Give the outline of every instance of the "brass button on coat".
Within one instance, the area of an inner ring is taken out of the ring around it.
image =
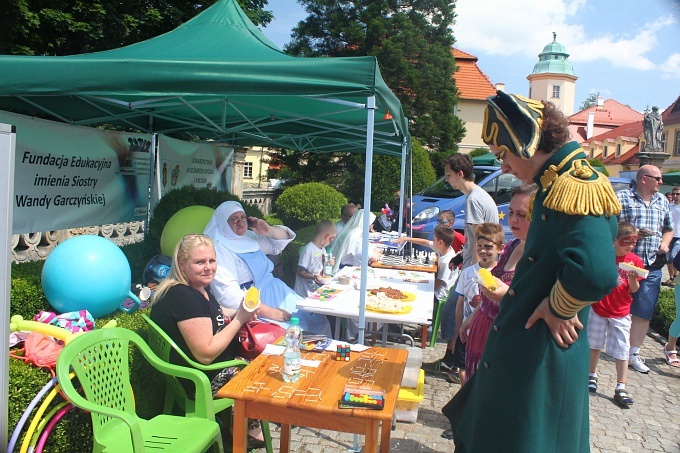
[[[489,367],[489,366],[488,362],[484,362],[484,366],[487,370]]]
[[[494,324],[493,329],[497,334],[499,331],[499,327],[496,325],[495,326]]]
[[[528,256],[528,261],[532,263],[534,263],[536,261],[535,257],[531,256],[529,258]]]
[[[515,295],[515,291],[513,289],[509,289],[508,292],[508,293],[510,296],[514,296]]]
[[[544,214],[542,214],[541,217],[542,220],[545,221],[547,220],[547,216]]]

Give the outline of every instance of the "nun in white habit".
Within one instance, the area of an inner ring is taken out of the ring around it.
[[[302,331],[330,336],[330,325],[324,315],[314,314],[297,309],[296,304],[302,298],[281,280],[273,276],[273,264],[266,254],[279,254],[295,237],[295,233],[286,226],[271,226],[266,221],[253,217],[247,217],[241,204],[234,201],[228,201],[220,204],[203,232],[214,240],[218,266],[215,277],[210,286],[220,305],[228,309],[236,310],[243,299],[246,290],[251,286],[255,286],[260,292],[261,305],[258,317],[278,324],[286,328],[291,316],[299,317]]]

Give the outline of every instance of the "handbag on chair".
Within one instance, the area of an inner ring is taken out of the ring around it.
[[[263,351],[267,344],[273,344],[281,337],[285,335],[285,329],[278,325],[272,323],[258,320],[246,323],[239,329],[238,338],[239,343],[237,349],[238,355],[248,360],[253,360]]]

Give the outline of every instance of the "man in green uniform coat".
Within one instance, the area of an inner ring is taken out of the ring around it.
[[[451,422],[457,452],[560,452],[589,452],[589,403],[587,391],[589,347],[585,330],[588,314],[583,308],[601,299],[616,286],[618,277],[613,246],[620,206],[608,179],[591,168],[583,151],[576,142],[569,142],[568,121],[553,105],[498,91],[496,96],[488,98],[482,137],[502,164],[502,169],[524,181],[538,183],[539,190],[531,207],[531,222],[524,254],[516,267],[514,278],[500,305],[500,311],[490,332],[478,371],[442,410]]]

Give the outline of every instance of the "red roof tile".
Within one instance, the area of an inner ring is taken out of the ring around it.
[[[630,150],[623,154],[617,157],[613,154],[604,159],[603,163],[606,165],[621,164],[619,165],[632,164],[639,164],[639,159],[636,155],[639,151],[639,144],[637,144],[630,149]]]
[[[680,95],[673,104],[663,111],[662,120],[664,125],[679,124],[680,122]]]
[[[643,119],[643,114],[612,99],[604,100],[604,107],[598,108],[596,104],[572,115],[569,118],[572,124],[587,124],[588,116],[589,112],[595,112],[594,124],[605,126],[617,126],[638,121],[641,123]]]
[[[641,121],[635,121],[615,128],[591,138],[583,142],[581,146],[588,146],[589,143],[596,142],[602,143],[607,139],[615,139],[619,137],[626,141],[637,141],[643,131],[643,126]]]
[[[477,65],[478,58],[473,55],[454,48],[453,53],[456,64],[456,70],[453,76],[457,88],[459,92],[459,98],[463,100],[484,100],[488,97],[496,94],[495,86],[491,82],[488,76],[481,71]]]

